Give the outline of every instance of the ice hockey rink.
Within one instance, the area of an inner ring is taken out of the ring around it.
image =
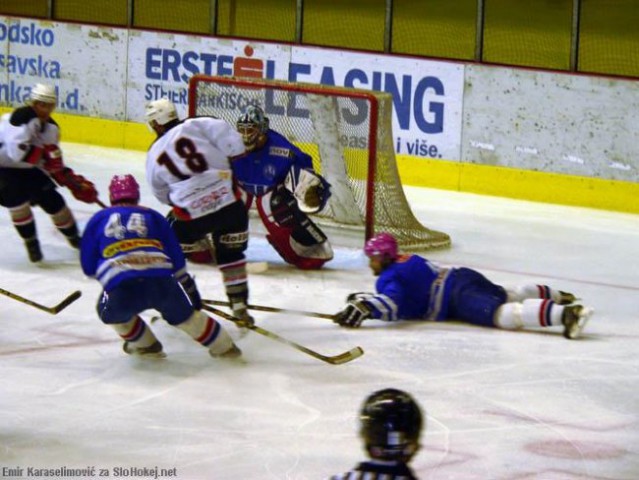
[[[414,394],[428,416],[421,449],[411,464],[420,479],[489,480],[631,480],[639,478],[639,216],[417,188],[405,188],[414,213],[424,224],[451,234],[454,247],[426,255],[437,263],[475,267],[500,284],[544,283],[576,294],[596,310],[579,341],[566,341],[558,330],[508,332],[456,323],[365,323],[360,330],[343,330],[325,319],[255,312],[258,325],[328,356],[361,346],[365,355],[345,365],[330,365],[253,332],[237,340],[245,355],[241,361],[215,360],[185,334],[160,321],[153,326],[169,357],[153,362],[125,355],[113,330],[100,323],[93,309],[101,288],[97,282],[82,275],[76,254],[38,208],[36,218],[45,260],[41,265],[30,264],[5,208],[1,211],[0,240],[3,246],[0,288],[51,306],[76,289],[83,297],[55,316],[3,296],[0,339],[0,478],[36,478],[34,472],[54,478],[95,478],[108,473],[110,478],[160,478],[234,480],[321,479],[346,470],[365,458],[357,432],[357,413],[363,399],[374,390],[392,386]],[[283,264],[262,238],[252,237],[248,253],[250,262],[269,262],[269,270],[250,276],[251,303],[334,314],[351,291],[372,291],[375,283],[363,254],[357,249],[337,248],[335,259],[319,272],[301,272]],[[142,187],[142,204],[167,211],[152,198],[144,180],[144,153],[63,143],[67,164],[97,183],[103,201],[108,201],[107,183],[114,173],[134,173]],[[225,299],[220,275],[214,267],[192,265],[203,298]],[[99,207],[76,202],[64,191],[81,227]],[[30,468],[86,469],[86,476],[59,476]],[[237,328],[223,320],[224,326],[237,338]]]

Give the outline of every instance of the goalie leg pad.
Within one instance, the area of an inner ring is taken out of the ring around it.
[[[302,212],[298,208],[294,198],[288,191],[281,189],[276,192],[271,192],[258,198],[257,207],[261,219],[268,232],[267,239],[280,256],[288,263],[302,269],[319,269],[325,263],[333,258],[333,252],[327,238],[319,228]]]

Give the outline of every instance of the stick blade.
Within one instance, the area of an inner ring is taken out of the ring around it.
[[[360,357],[364,354],[364,350],[358,346],[350,350],[341,354],[327,358],[327,362],[334,365],[339,365],[347,363]]]
[[[59,303],[59,304],[52,308],[52,312],[55,314],[59,313],[62,310],[81,297],[82,293],[80,290],[77,290],[72,293]]]

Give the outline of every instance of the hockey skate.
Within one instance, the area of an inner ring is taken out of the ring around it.
[[[571,293],[562,291],[559,291],[560,297],[559,301],[557,303],[560,305],[568,305],[574,303],[577,299],[575,295]]]
[[[573,305],[565,307],[562,317],[562,322],[564,326],[563,336],[569,339],[574,339],[578,338],[593,312],[591,308],[580,305]]]
[[[123,345],[123,349],[125,353],[132,355],[141,356],[139,357],[158,359],[167,357],[163,350],[163,346],[159,341],[155,341],[154,343],[147,347],[133,347],[129,341],[125,341]]]
[[[75,235],[67,237],[67,240],[71,247],[72,247],[76,249],[80,249],[81,239],[80,235]]]
[[[214,358],[231,359],[237,358],[242,355],[242,351],[233,343],[229,349],[222,353],[214,353],[209,350],[210,356]]]
[[[247,308],[240,308],[233,310],[233,315],[237,320],[236,325],[240,328],[248,328],[253,326],[255,322],[253,317],[249,314]]]
[[[34,263],[40,262],[43,258],[43,256],[40,248],[39,239],[35,238],[25,240],[25,243],[30,261]]]

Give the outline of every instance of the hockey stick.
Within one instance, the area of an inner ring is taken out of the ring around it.
[[[248,305],[247,308],[252,310],[268,312],[281,313],[306,316],[332,320],[335,320],[335,314],[330,314],[315,312],[281,308],[259,305]],[[202,299],[202,302],[209,305],[226,306],[230,306],[229,302],[225,301]]]
[[[333,356],[326,356],[314,351],[310,349],[262,328],[256,325],[245,327],[278,342],[286,344],[300,351],[320,360],[333,365],[340,365],[351,361],[363,355],[364,352],[362,348],[358,346],[343,353]],[[205,305],[201,308],[233,322],[237,324],[240,320],[232,315],[213,307],[209,305]]]
[[[65,298],[59,303],[52,307],[48,307],[35,302],[13,293],[6,290],[0,288],[0,293],[5,295],[13,299],[36,308],[55,315],[64,309],[79,298],[81,295],[81,291],[76,291],[72,293]]]

